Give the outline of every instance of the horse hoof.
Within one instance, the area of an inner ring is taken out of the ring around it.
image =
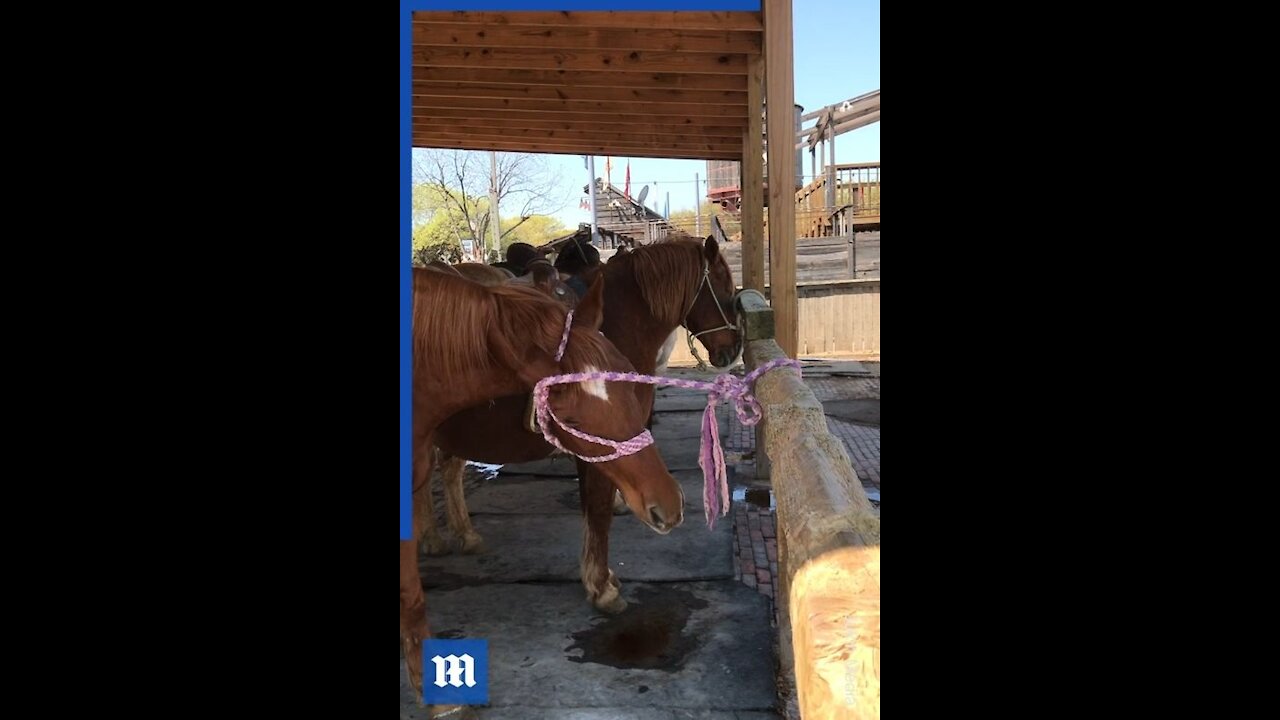
[[[620,613],[628,607],[628,602],[615,592],[609,600],[605,600],[608,595],[603,596],[595,601],[594,605],[596,609],[606,614],[615,615]]]
[[[431,706],[429,713],[429,717],[433,720],[477,720],[478,716],[473,708],[469,706]]]
[[[427,535],[420,540],[419,549],[420,553],[430,556],[440,556],[449,554],[450,550],[449,545],[439,536],[432,537]]]
[[[477,534],[473,534],[463,538],[460,547],[461,554],[478,554],[484,552],[485,548],[483,538]]]
[[[620,582],[610,569],[607,579],[601,592],[593,601],[593,605],[599,610],[607,614],[618,614],[627,608],[628,604],[621,596],[620,589]]]

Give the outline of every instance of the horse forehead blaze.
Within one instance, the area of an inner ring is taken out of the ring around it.
[[[606,384],[603,379],[597,378],[583,381],[578,384],[584,389],[586,393],[607,402],[610,400]],[[586,373],[599,374],[600,370],[594,366],[588,365],[582,371]]]

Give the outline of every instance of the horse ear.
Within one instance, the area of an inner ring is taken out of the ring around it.
[[[709,261],[714,261],[718,253],[718,244],[713,235],[708,235],[705,241],[704,248],[705,257]]]
[[[603,274],[596,274],[586,294],[576,307],[573,323],[573,327],[580,327],[597,332],[602,324],[603,316],[603,295],[604,279]]]

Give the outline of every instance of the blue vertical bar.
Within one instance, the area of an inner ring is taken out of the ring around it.
[[[411,162],[411,99],[412,95],[411,72],[412,27],[410,2],[400,2],[400,251],[398,259],[400,275],[400,540],[412,540],[412,500],[411,496],[412,456],[412,276],[411,255],[412,251],[411,214],[412,187],[410,174]]]

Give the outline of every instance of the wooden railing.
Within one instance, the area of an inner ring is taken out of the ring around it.
[[[779,633],[784,682],[795,685],[800,717],[805,720],[880,720],[880,517],[863,490],[842,443],[828,429],[822,404],[794,370],[778,369],[764,374],[756,384],[755,395],[762,408],[763,420],[757,427],[757,449],[767,456],[770,480],[777,503]],[[741,297],[746,363],[751,369],[785,355],[773,338],[773,313],[759,293],[745,290]]]
[[[798,237],[825,237],[847,235],[851,233],[879,229],[880,203],[880,162],[835,165],[796,193],[796,224]]]

